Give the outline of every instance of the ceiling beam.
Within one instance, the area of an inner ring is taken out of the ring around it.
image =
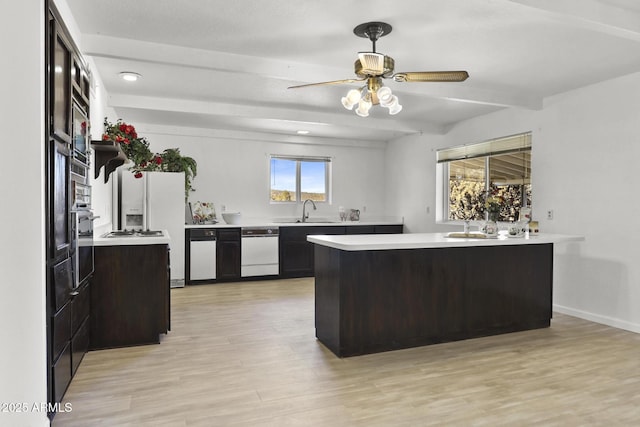
[[[161,44],[128,39],[117,38],[98,35],[84,35],[82,42],[83,54],[90,56],[195,68],[236,73],[242,73],[283,80],[289,85],[346,78],[344,68],[323,66],[270,59]],[[399,92],[410,92],[433,98],[444,99],[462,102],[503,107],[517,107],[529,109],[542,109],[542,98],[532,94],[515,93],[511,90],[496,88],[484,88],[475,86],[471,78],[462,85],[435,83],[422,85],[406,84],[404,88],[399,88]],[[304,81],[299,80],[304,75]]]
[[[133,108],[149,110],[202,114],[207,115],[276,120],[292,122],[330,124],[334,126],[343,126],[368,131],[377,130],[404,134],[417,133],[444,134],[445,130],[443,127],[431,124],[409,122],[393,117],[388,119],[364,120],[355,120],[353,115],[325,113],[288,108],[233,104],[229,103],[153,97],[122,94],[110,94],[107,102],[109,107],[116,108]]]
[[[543,11],[548,12],[550,18],[565,24],[622,38],[640,42],[640,13],[636,10],[615,5],[597,0],[507,0],[507,1]]]

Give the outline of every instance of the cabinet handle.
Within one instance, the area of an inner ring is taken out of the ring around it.
[[[79,293],[78,291],[72,291],[70,294],[70,296],[74,297],[80,294]]]

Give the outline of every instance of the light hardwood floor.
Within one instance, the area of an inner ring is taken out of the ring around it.
[[[533,425],[558,426],[640,426],[640,335],[555,313],[551,328],[342,359],[337,358],[314,338],[314,317],[313,278],[194,286],[172,290],[172,331],[157,345],[88,352],[64,399],[72,404],[72,412],[57,414],[53,426],[422,426],[432,425],[517,426]]]

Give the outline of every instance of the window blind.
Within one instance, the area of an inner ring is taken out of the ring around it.
[[[458,160],[489,156],[493,155],[527,151],[531,149],[531,132],[489,140],[484,142],[442,149],[437,151],[437,162],[440,163]]]

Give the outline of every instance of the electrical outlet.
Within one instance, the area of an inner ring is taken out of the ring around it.
[[[547,219],[549,220],[553,220],[554,215],[553,210],[548,210],[547,213]]]
[[[427,206],[426,209],[426,213],[429,214],[430,212],[430,206]]]

